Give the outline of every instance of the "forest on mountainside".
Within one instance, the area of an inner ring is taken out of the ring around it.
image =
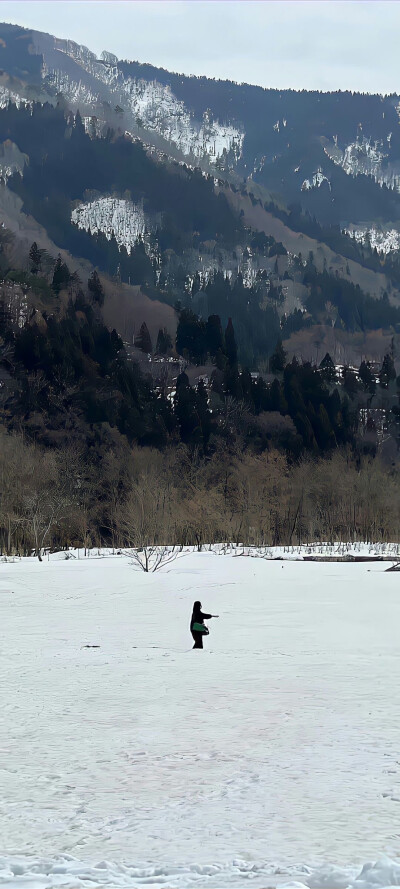
[[[87,134],[78,111],[74,116],[61,105],[38,104],[17,106],[10,104],[0,112],[0,140],[10,140],[29,161],[21,172],[10,176],[8,184],[22,199],[24,212],[29,213],[44,227],[54,242],[75,256],[83,257],[112,279],[142,286],[148,295],[172,306],[177,304],[203,315],[218,314],[225,326],[231,316],[235,329],[240,362],[254,369],[270,357],[279,339],[317,323],[332,324],[327,305],[336,309],[336,326],[348,331],[385,329],[399,330],[400,310],[384,296],[377,301],[345,278],[338,279],[328,270],[318,274],[311,257],[287,257],[287,251],[271,237],[245,227],[241,218],[230,208],[224,194],[215,192],[213,178],[181,165],[153,161],[140,142],[110,131],[103,139]],[[141,208],[144,214],[157,220],[153,230],[127,247],[117,243],[115,232],[87,231],[71,222],[71,212],[80,202],[95,201],[104,195],[113,195]],[[286,311],[282,306],[286,284],[294,280],[309,292],[302,308],[297,298],[297,306]],[[340,241],[348,241],[357,260],[379,270],[379,260],[340,234]],[[387,260],[394,281],[399,266]]]
[[[272,201],[265,202],[265,210],[278,218],[293,231],[301,232],[318,241],[327,245],[335,252],[347,259],[353,260],[362,266],[377,272],[384,272],[395,286],[400,287],[400,258],[399,251],[390,251],[386,253],[379,253],[376,247],[372,248],[367,238],[364,244],[343,232],[339,224],[322,225],[317,220],[316,216],[307,211],[303,212],[300,203],[293,203],[284,208],[280,207]]]
[[[378,374],[364,361],[357,374],[348,367],[339,378],[330,355],[325,357],[319,367],[293,360],[289,363],[279,342],[270,362],[268,378],[250,372],[239,364],[235,331],[231,320],[224,329],[217,314],[204,321],[188,309],[180,309],[175,343],[161,330],[157,342],[160,361],[181,355],[187,370],[200,358],[211,364],[211,376],[191,384],[186,370],[181,370],[170,384],[161,376],[158,382],[132,361],[115,331],[108,331],[102,320],[103,287],[96,271],[84,282],[58,257],[55,262],[33,243],[23,271],[9,265],[10,237],[2,231],[0,302],[0,423],[1,445],[0,547],[2,552],[27,552],[49,546],[103,544],[140,546],[145,542],[195,544],[228,538],[251,543],[284,543],[315,538],[318,532],[325,539],[387,539],[399,523],[399,469],[382,465],[376,416],[385,416],[386,439],[400,440],[399,390],[393,355],[387,354]],[[144,324],[138,344],[146,352],[152,345]],[[376,480],[375,500],[365,496],[367,478]]]
[[[113,193],[124,195],[137,202],[144,200],[146,209],[163,213],[162,249],[172,249],[179,252],[196,237],[201,240],[215,239],[233,247],[240,236],[240,222],[229,209],[224,195],[215,195],[213,179],[202,175],[201,170],[163,164],[148,157],[141,143],[111,130],[105,138],[91,138],[85,131],[79,112],[74,116],[66,113],[61,106],[35,104],[17,107],[11,103],[0,111],[0,142],[8,139],[17,144],[22,153],[29,154],[29,163],[21,175],[15,174],[8,183],[22,198],[25,210],[33,215],[47,230],[56,243],[74,253],[96,259],[101,258],[105,269],[114,261],[114,271],[119,261],[115,254],[116,246],[103,239],[97,250],[95,245],[91,248],[92,238],[71,224],[71,202],[83,200],[86,195]],[[146,279],[135,266],[135,257],[126,255],[127,270],[136,284]]]

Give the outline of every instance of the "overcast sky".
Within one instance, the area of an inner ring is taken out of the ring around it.
[[[121,58],[134,59],[188,74],[198,74],[279,88],[349,89],[370,92],[400,92],[400,0],[82,0],[0,0],[0,16],[2,20],[41,30],[85,44],[97,54],[106,49]]]

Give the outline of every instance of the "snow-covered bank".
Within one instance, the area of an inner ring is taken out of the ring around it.
[[[60,886],[66,889],[81,889],[109,887],[116,889],[132,889],[149,884],[155,889],[169,887],[207,887],[217,889],[222,886],[239,887],[250,880],[254,888],[265,886],[283,889],[361,889],[382,889],[400,884],[400,864],[386,857],[374,863],[367,863],[361,869],[328,865],[312,868],[302,865],[287,868],[263,862],[252,863],[237,859],[221,864],[161,867],[144,867],[137,864],[119,865],[106,860],[90,865],[65,854],[55,859],[21,856],[0,857],[0,886],[17,888],[23,886],[29,889],[52,889]]]
[[[207,553],[218,556],[246,556],[254,558],[307,561],[311,557],[320,557],[340,561],[348,558],[357,559],[367,559],[374,561],[386,560],[396,562],[400,559],[400,543],[344,542],[332,543],[323,542],[307,544],[293,544],[282,546],[251,546],[233,543],[204,544],[202,548],[203,555]],[[121,558],[126,559],[131,551],[114,548],[95,548],[88,549],[71,549],[52,552],[45,551],[42,556],[48,561],[61,561],[75,559]],[[155,550],[154,559],[163,548],[175,553],[176,558],[198,554],[197,547],[170,547],[149,547]],[[0,556],[0,561],[13,563],[21,560],[21,556]],[[22,560],[27,563],[25,556]]]
[[[370,889],[400,884],[398,866],[383,864],[359,876],[363,862],[400,856],[400,838],[397,825],[400,794],[399,756],[400,712],[398,701],[400,592],[398,574],[385,573],[386,563],[336,564],[246,558],[205,552],[187,554],[154,575],[135,571],[126,555],[65,559],[62,553],[41,563],[34,559],[0,563],[1,641],[0,790],[0,886],[54,887],[158,885],[172,887],[239,885],[250,879],[258,888],[296,881],[315,889]],[[204,652],[192,652],[188,627],[192,601],[197,598],[220,619],[211,623]]]

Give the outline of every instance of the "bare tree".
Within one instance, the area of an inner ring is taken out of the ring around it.
[[[56,455],[52,452],[33,448],[27,487],[23,494],[22,502],[24,526],[27,536],[31,537],[35,554],[42,562],[42,552],[46,545],[54,541],[56,531],[65,517],[73,501],[69,487],[69,480],[68,475],[60,473]]]
[[[170,547],[166,546],[144,546],[140,549],[130,549],[124,553],[131,557],[133,565],[138,568],[147,573],[153,573],[176,560],[183,552],[183,546],[178,547],[174,546]]]

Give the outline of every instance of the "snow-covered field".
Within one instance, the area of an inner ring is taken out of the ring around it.
[[[169,887],[222,887],[252,882],[255,888],[298,882],[317,889],[367,889],[400,884],[400,866],[385,860],[360,874],[362,863],[400,857],[400,641],[400,574],[385,573],[388,563],[339,564],[280,561],[203,553],[184,555],[159,572],[147,575],[135,569],[127,556],[64,560],[57,555],[41,563],[33,559],[0,563],[1,638],[0,643],[0,885],[30,889],[54,887],[132,887],[147,884]],[[204,651],[192,651],[188,627],[193,599],[221,617],[211,623]]]

